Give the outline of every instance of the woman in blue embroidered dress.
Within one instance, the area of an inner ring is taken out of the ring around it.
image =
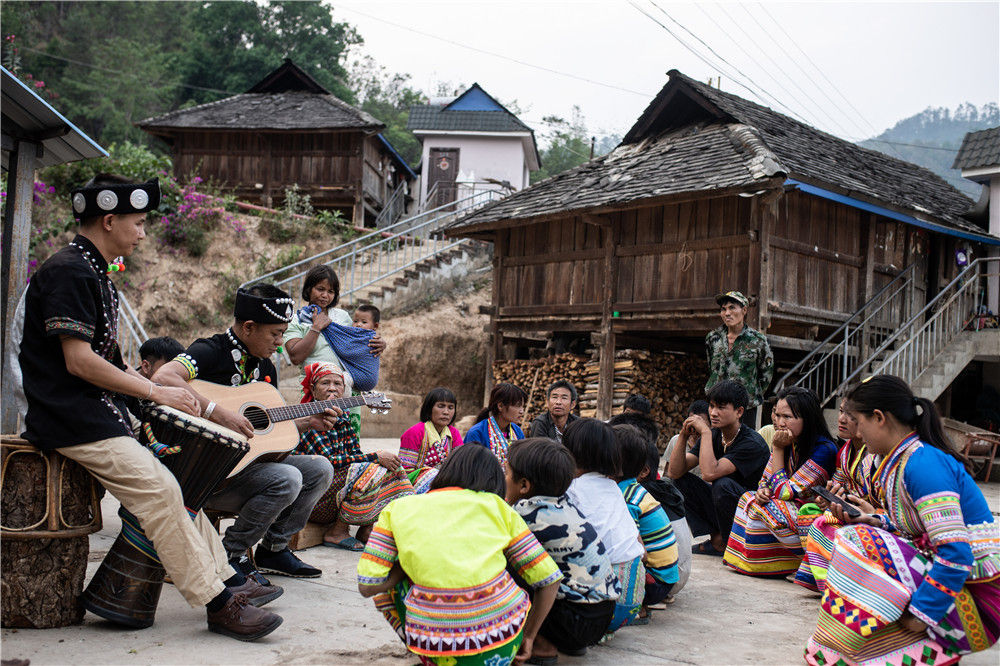
[[[848,411],[857,421],[857,432],[872,454],[883,456],[872,481],[876,507],[851,494],[846,498],[861,508],[861,516],[851,519],[835,503],[829,510],[847,526],[836,532],[817,628],[806,647],[806,663],[822,665],[842,662],[849,664],[948,664],[957,662],[963,654],[984,650],[995,644],[1000,633],[1000,531],[980,490],[966,471],[965,460],[949,446],[932,401],[915,397],[905,382],[897,377],[885,375],[868,379],[848,394]]]
[[[514,441],[524,439],[525,435],[518,424],[523,418],[528,396],[522,388],[509,383],[499,383],[492,389],[488,406],[478,415],[476,424],[467,432],[463,439],[465,443],[478,443],[490,449],[502,465],[506,464],[508,445]]]

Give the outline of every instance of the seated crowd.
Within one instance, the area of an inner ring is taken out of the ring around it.
[[[169,339],[152,339],[142,348],[140,368],[126,368],[113,343],[112,314],[118,298],[104,270],[113,257],[128,254],[141,237],[141,215],[159,200],[106,213],[91,201],[97,189],[116,188],[122,201],[143,185],[106,179],[80,192],[81,236],[38,270],[27,291],[21,355],[29,441],[67,441],[61,452],[83,464],[132,512],[155,543],[166,572],[190,604],[206,606],[210,630],[246,641],[274,632],[282,618],[261,608],[283,593],[261,574],[316,578],[323,573],[294,554],[288,544],[310,521],[324,526],[323,545],[360,552],[356,583],[423,664],[555,664],[559,653],[578,656],[630,626],[648,624],[689,583],[692,553],[715,558],[737,574],[785,578],[821,596],[815,631],[804,649],[809,664],[947,664],[993,645],[1000,635],[1000,533],[984,497],[944,435],[935,406],[893,375],[872,376],[841,397],[837,444],[826,426],[818,396],[805,388],[789,388],[778,393],[765,438],[746,422],[767,382],[748,387],[729,378],[717,382],[697,401],[661,458],[659,429],[646,398],[632,395],[611,422],[576,416],[577,387],[560,380],[547,387],[547,409],[522,430],[529,395],[518,385],[498,383],[476,422],[464,435],[454,426],[459,406],[453,391],[441,386],[428,391],[415,424],[400,434],[399,450],[362,451],[359,414],[337,404],[376,385],[383,340],[378,334],[379,310],[365,305],[352,316],[338,307],[340,283],[329,266],[315,267],[305,276],[302,308],[273,284],[237,290],[232,327],[184,347]],[[167,405],[251,438],[255,429],[246,416],[216,404],[194,380],[231,387],[278,381],[271,357],[282,344],[302,374],[301,404],[314,410],[293,420],[299,435],[294,451],[280,460],[256,459],[219,486],[204,506],[236,516],[220,538],[201,514],[190,520],[174,481],[152,457],[115,394]],[[59,421],[46,406],[54,396],[86,415],[97,442]],[[742,294],[729,292],[723,307],[746,306]]]

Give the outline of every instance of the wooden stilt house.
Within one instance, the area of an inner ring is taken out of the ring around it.
[[[297,185],[317,209],[340,209],[357,226],[373,223],[385,206],[394,205],[401,214],[401,197],[409,196],[407,185],[416,175],[380,132],[385,126],[372,116],[335,97],[288,59],[244,94],[147,119],[137,124],[140,128],[163,139],[171,146],[175,173],[180,179],[194,173],[233,189],[237,197],[270,206],[282,204],[285,190]]]
[[[749,324],[767,333],[773,349],[787,367],[847,320],[884,287],[906,271],[906,296],[880,315],[883,326],[899,326],[956,274],[955,249],[1000,244],[1000,239],[963,217],[973,202],[927,169],[849,143],[742,98],[703,84],[673,70],[669,80],[614,151],[463,217],[449,231],[449,235],[493,241],[495,253],[491,328],[495,358],[510,357],[516,344],[541,336],[592,335],[602,358],[597,416],[610,415],[614,348],[637,347],[703,353],[704,334],[720,324],[714,295],[734,288],[751,297]]]

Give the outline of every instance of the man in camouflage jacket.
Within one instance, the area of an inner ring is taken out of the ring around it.
[[[757,413],[773,377],[774,367],[773,355],[766,338],[762,333],[746,325],[745,321],[749,300],[739,291],[730,291],[716,297],[723,325],[709,332],[706,338],[706,352],[710,373],[706,388],[706,392],[722,380],[731,379],[740,382],[750,395],[749,405],[741,421],[756,428]]]

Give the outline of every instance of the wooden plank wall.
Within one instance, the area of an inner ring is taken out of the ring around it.
[[[195,131],[179,133],[174,142],[175,173],[180,179],[195,173],[235,189],[238,193],[257,192],[264,195],[268,192],[280,197],[286,188],[296,184],[312,196],[315,203],[353,199],[353,194],[346,191],[359,183],[361,175],[360,144],[362,136],[360,132],[306,133],[279,133]]]
[[[750,260],[750,199],[727,197],[624,210],[585,221],[582,215],[513,228],[498,237],[497,252],[503,256],[503,268],[499,273],[498,311],[500,319],[533,316],[601,316],[604,300],[602,227],[615,230],[614,261],[617,275],[612,284],[616,328],[629,328],[636,320],[679,310],[702,310],[709,316],[715,315],[714,295],[728,289],[747,290]]]

